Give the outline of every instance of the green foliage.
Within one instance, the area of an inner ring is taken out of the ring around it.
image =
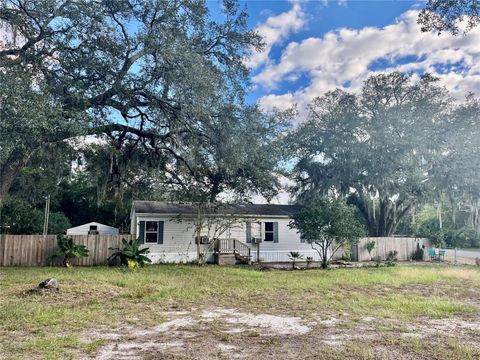
[[[453,247],[476,248],[480,247],[480,233],[468,226],[464,226],[458,229],[451,229],[451,228],[444,230],[444,243],[449,247]]]
[[[178,177],[183,179],[182,183],[176,182],[170,182],[165,185],[174,200],[201,202],[215,202],[219,194],[225,191],[231,191],[235,197],[241,201],[248,199],[255,194],[261,194],[268,199],[272,199],[281,187],[278,175],[281,171],[279,164],[282,157],[283,145],[279,140],[291,122],[294,112],[290,111],[281,112],[275,111],[270,114],[264,114],[256,107],[245,107],[243,110],[232,108],[222,110],[222,117],[210,126],[208,133],[216,134],[214,138],[210,138],[207,150],[193,152],[186,158],[187,162],[186,166],[178,166],[177,171]]]
[[[1,233],[19,234],[41,234],[43,230],[44,216],[44,208],[35,208],[27,201],[15,196],[10,196],[5,202],[1,212],[1,218],[0,218],[2,226]],[[71,225],[69,220],[64,213],[52,211],[49,216],[49,225],[48,229],[49,234],[55,234],[64,233]]]
[[[378,256],[373,257],[372,260],[374,261],[375,267],[380,267],[382,263],[382,259],[381,257],[377,255]]]
[[[293,216],[289,226],[298,230],[302,239],[310,243],[315,250],[319,253],[322,263],[322,267],[326,267],[329,260],[338,249],[346,244],[353,244],[357,242],[359,238],[365,235],[365,231],[364,227],[357,218],[354,210],[348,206],[341,200],[332,200],[328,198],[320,197],[315,197],[304,205],[302,209]]]
[[[292,268],[295,268],[296,261],[300,260],[304,258],[304,256],[299,253],[301,252],[295,251],[290,251],[289,255],[288,255],[290,260],[292,261]]]
[[[44,217],[43,212],[34,208],[24,200],[13,197],[9,197],[5,202],[1,212],[1,217],[2,233],[6,232],[14,234],[42,234],[43,226]]]
[[[456,211],[446,205],[442,206],[442,228],[440,229],[439,217],[438,212],[438,208],[431,205],[427,205],[415,216],[415,220],[411,225],[415,236],[429,238],[437,246],[441,247],[445,246],[452,247],[478,247],[480,244],[480,236],[470,223],[471,216],[470,212],[462,212]],[[455,224],[453,221],[453,211],[455,211]]]
[[[415,251],[412,256],[412,260],[417,261],[423,261],[424,259],[424,249],[420,247],[420,245],[421,244],[417,243],[417,246]]]
[[[87,257],[89,255],[89,251],[86,246],[82,245],[75,244],[73,238],[60,234],[57,237],[57,242],[58,248],[53,254],[48,257],[48,260],[51,261],[59,257],[63,257],[63,265],[70,268],[72,259]]]
[[[397,261],[399,260],[397,258],[398,252],[399,251],[393,250],[388,252],[385,262],[386,267],[387,266],[395,266]]]
[[[421,26],[421,31],[426,32],[435,31],[439,34],[443,32],[449,32],[455,35],[461,32],[465,33],[471,30],[480,23],[480,6],[477,1],[467,0],[428,0],[424,9],[419,13],[418,22]]]
[[[30,182],[20,182],[10,193],[30,193],[35,179],[42,176],[49,181],[41,192],[51,194],[59,189],[52,209],[64,212],[75,226],[94,220],[127,228],[131,202],[134,197],[149,200],[165,200],[214,201],[221,192],[230,191],[237,197],[245,198],[260,193],[270,200],[279,190],[279,163],[283,149],[278,140],[288,127],[293,111],[265,113],[256,106],[250,106],[244,102],[249,84],[249,72],[244,61],[252,52],[264,47],[258,33],[249,29],[246,13],[235,0],[222,1],[221,16],[212,16],[205,1],[142,1],[127,0],[114,2],[75,2],[62,5],[49,1],[37,1],[28,5],[0,2],[0,21],[7,31],[15,28],[15,37],[30,42],[27,48],[14,41],[6,43],[0,54],[0,99],[7,99],[3,107],[1,126],[13,155],[9,155],[2,144],[0,168],[7,168],[12,164],[23,170]],[[47,172],[43,163],[65,165],[65,161],[49,161],[47,154],[56,144],[68,143],[74,148],[72,159],[77,170],[67,178],[64,174]],[[6,184],[5,178],[18,179],[17,172],[0,175],[0,183]],[[88,134],[102,140],[86,144],[81,139]],[[39,158],[33,167],[26,169],[32,153]],[[25,147],[19,153],[13,153],[16,143]],[[51,65],[51,54],[55,53],[55,69]],[[41,37],[42,51],[37,47]],[[0,204],[4,195],[0,192]]]
[[[389,251],[386,258],[387,261],[397,261],[398,251],[396,250],[391,250],[393,251]]]
[[[352,261],[352,256],[351,245],[353,245],[349,242],[346,242],[341,246],[342,252],[341,260],[346,261]]]
[[[301,252],[295,251],[290,251],[289,255],[288,255],[291,260],[298,259],[302,259],[303,257],[304,256],[299,253]]]
[[[74,226],[77,226],[94,220],[101,223],[106,223],[122,229],[129,229],[129,224],[131,204],[134,194],[139,198],[146,199],[150,199],[149,194],[150,187],[147,181],[139,183],[134,181],[130,182],[131,186],[129,187],[125,184],[114,184],[107,182],[110,177],[107,173],[101,173],[91,170],[89,165],[86,169],[80,171],[71,179],[60,184],[58,208],[66,214]],[[97,168],[101,168],[100,163]]]
[[[444,240],[444,236],[443,232],[440,228],[438,219],[437,210],[434,206],[427,205],[422,211],[415,215],[415,221],[412,226],[415,236],[419,237],[423,237],[431,239],[435,244],[440,244]]]
[[[48,233],[51,234],[58,234],[65,233],[67,229],[71,227],[71,224],[69,220],[64,213],[60,212],[50,212],[49,216],[48,225]]]
[[[443,89],[436,84],[436,79],[428,75],[422,76],[418,82],[408,75],[394,72],[372,76],[365,81],[361,93],[357,95],[340,90],[330,92],[312,101],[307,119],[290,137],[291,146],[300,158],[294,170],[297,184],[292,190],[299,197],[307,198],[317,193],[329,193],[333,191],[346,197],[351,205],[355,205],[368,228],[370,236],[389,236],[394,233],[399,222],[410,210],[415,202],[424,199],[428,192],[429,170],[432,166],[436,152],[432,150],[440,147],[439,137],[444,133],[442,127],[446,121],[447,95]],[[430,126],[434,118],[436,126]]]
[[[121,265],[126,266],[130,268],[138,266],[143,266],[147,263],[151,263],[151,261],[146,255],[150,252],[149,248],[140,249],[140,243],[138,239],[129,241],[122,239],[123,248],[108,248],[115,251],[107,260],[110,264],[118,258]]]
[[[370,256],[371,256],[371,253],[375,247],[376,243],[376,242],[372,240],[373,241],[368,241],[366,245],[366,248]]]
[[[139,172],[148,167],[157,171],[162,180],[179,181],[176,169],[196,165],[186,163],[200,153],[209,153],[214,134],[222,134],[223,119],[251,119],[255,126],[256,116],[247,116],[251,109],[244,102],[249,83],[249,72],[244,61],[252,52],[264,47],[260,36],[248,27],[247,14],[235,0],[224,0],[221,7],[222,16],[212,16],[205,1],[172,1],[60,2],[42,0],[26,4],[0,1],[0,19],[6,40],[0,53],[0,98],[2,145],[0,162],[1,202],[21,169],[25,167],[31,155],[41,149],[79,136],[94,135],[110,139],[111,161],[106,169],[109,173],[108,181],[127,181],[130,177],[123,165],[130,162],[143,165]],[[138,161],[138,154],[142,155],[144,161]],[[55,52],[55,67],[51,57]]]

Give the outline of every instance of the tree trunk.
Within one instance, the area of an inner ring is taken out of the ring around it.
[[[442,213],[442,208],[441,203],[440,201],[437,207],[437,209],[439,225],[440,230],[444,229],[443,228]]]
[[[379,211],[378,228],[377,232],[375,236],[388,236],[387,233],[387,220],[389,209],[388,199],[384,198],[381,197],[379,203]]]
[[[7,161],[0,170],[0,206],[1,208],[7,195],[13,183],[20,172],[26,164],[31,156],[34,152],[29,153],[31,154],[24,154],[20,151],[14,151],[10,156]]]
[[[375,203],[373,200],[373,216],[369,209],[370,199],[366,196],[364,194],[362,190],[358,190],[359,195],[355,194],[350,196],[349,201],[352,204],[356,206],[364,220],[367,226],[369,236],[373,237],[377,236],[377,231],[378,231],[375,213]]]
[[[374,237],[385,237],[392,236],[396,229],[399,223],[411,209],[414,204],[413,202],[405,203],[402,201],[392,202],[385,196],[381,196],[379,199],[379,208],[378,217],[374,209],[371,212],[369,207],[371,201],[368,197],[361,195],[363,196],[352,196],[350,199],[351,203],[357,207],[367,226],[369,236]],[[375,201],[373,200],[373,206],[375,209]]]
[[[323,248],[322,246],[322,252],[321,267],[324,269],[326,269],[328,265],[327,258],[328,260],[328,246],[324,246]]]

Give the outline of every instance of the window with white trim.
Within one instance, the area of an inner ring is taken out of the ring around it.
[[[265,222],[264,225],[264,241],[274,241],[274,223],[272,222]]]

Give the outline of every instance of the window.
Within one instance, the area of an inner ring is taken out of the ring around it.
[[[156,221],[146,221],[145,228],[145,243],[157,243],[158,237],[158,222]]]
[[[265,228],[264,235],[265,236],[264,241],[273,241],[274,239],[274,223],[272,222],[265,222],[264,224]]]
[[[97,225],[90,225],[89,228],[88,235],[98,235],[98,232]]]

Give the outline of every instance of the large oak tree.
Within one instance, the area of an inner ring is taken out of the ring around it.
[[[1,120],[0,205],[17,175],[36,151],[47,144],[52,144],[81,135],[108,135],[117,139],[119,149],[125,144],[142,148],[145,153],[163,160],[156,164],[181,164],[188,167],[186,163],[190,146],[195,146],[195,151],[209,144],[214,126],[225,109],[242,109],[249,74],[242,61],[251,50],[261,48],[261,39],[246,27],[246,13],[239,10],[236,1],[226,0],[223,5],[224,21],[220,23],[210,17],[205,2],[200,0],[142,1],[132,0],[100,1],[46,0],[0,0],[0,23],[3,36],[0,51],[0,112]]]
[[[372,76],[365,81],[361,94],[355,95],[339,90],[328,93],[312,102],[307,120],[294,133],[291,140],[298,162],[294,170],[297,184],[294,190],[299,197],[307,198],[319,192],[336,196],[344,196],[357,207],[367,226],[370,236],[391,236],[402,219],[414,205],[426,197],[432,185],[433,169],[442,151],[442,141],[447,130],[444,126],[448,117],[450,99],[444,90],[436,84],[436,80],[427,74],[416,81],[404,74],[395,72]]]
[[[419,13],[418,22],[422,27],[422,32],[435,31],[439,34],[446,31],[455,35],[461,32],[465,33],[469,31],[480,23],[480,3],[476,0],[428,0],[424,9]]]

